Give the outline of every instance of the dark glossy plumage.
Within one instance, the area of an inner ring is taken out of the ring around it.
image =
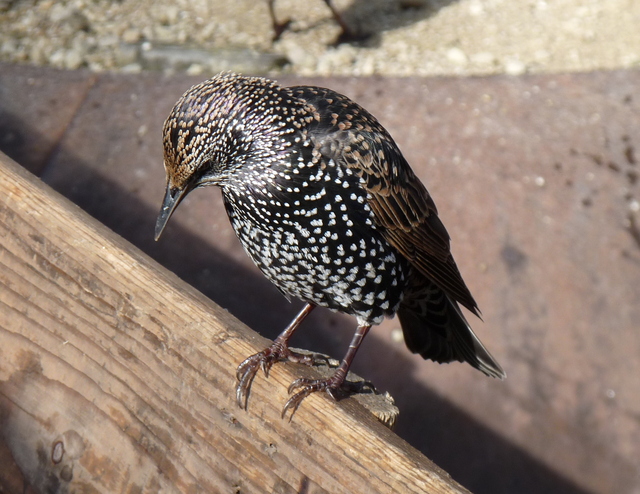
[[[458,302],[478,316],[477,304],[465,284],[451,255],[449,237],[429,193],[413,172],[389,134],[370,113],[346,97],[328,89],[304,86],[285,88],[265,79],[223,74],[190,89],[177,103],[164,126],[165,167],[168,181],[165,198],[155,231],[157,239],[180,200],[195,187],[214,184],[221,188],[227,213],[242,245],[259,268],[287,297],[298,298],[310,304],[270,348],[248,359],[238,368],[238,403],[245,407],[249,388],[259,366],[267,371],[277,359],[303,359],[288,349],[288,340],[306,314],[317,305],[355,316],[360,327],[337,375],[325,381],[298,380],[292,387],[297,391],[284,408],[295,409],[306,395],[321,388],[332,392],[340,387],[359,344],[371,325],[379,324],[385,316],[398,314],[409,350],[439,362],[465,361],[492,377],[504,377],[504,372],[475,336],[458,307]]]

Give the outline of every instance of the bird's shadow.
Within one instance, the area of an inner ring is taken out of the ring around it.
[[[374,48],[380,45],[383,33],[408,26],[435,15],[442,9],[459,0],[354,0],[349,6],[343,9],[334,7],[348,28],[348,32],[342,31],[338,37],[332,42],[333,46],[346,43]],[[278,17],[290,21],[296,20],[288,17],[286,12],[281,7],[278,11]],[[301,29],[295,27],[295,23],[289,23],[286,29],[295,32]],[[303,29],[308,30],[318,26],[312,22]],[[325,18],[318,22],[326,22]]]

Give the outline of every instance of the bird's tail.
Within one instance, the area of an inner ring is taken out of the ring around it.
[[[420,276],[420,280],[414,283],[412,288],[407,292],[397,312],[403,331],[405,342],[410,351],[418,353],[423,357],[441,363],[456,361],[466,362],[489,376],[504,379],[507,374],[490,354],[472,330],[461,311],[457,303],[431,282]]]

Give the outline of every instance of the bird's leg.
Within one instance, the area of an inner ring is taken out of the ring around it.
[[[339,25],[341,27],[342,31],[336,41],[336,44],[345,43],[355,41],[359,41],[363,40],[367,37],[360,35],[351,29],[346,23],[340,14],[332,4],[331,0],[324,0],[326,5],[328,6],[331,11],[334,18]]]
[[[287,359],[294,362],[312,365],[315,361],[313,355],[304,355],[291,351],[288,346],[289,341],[295,331],[308,314],[316,307],[312,304],[307,304],[289,325],[276,339],[273,344],[264,350],[253,355],[244,360],[238,367],[236,372],[236,376],[239,382],[237,386],[236,393],[237,402],[240,408],[247,409],[248,395],[252,382],[259,368],[261,368],[267,377],[273,364],[280,360]]]
[[[342,18],[342,17],[332,4],[330,0],[324,0],[325,3],[331,11],[334,18],[339,25],[342,29],[344,34],[350,33],[350,30]]]
[[[269,11],[272,22],[274,32],[273,41],[277,41],[290,24],[292,20],[288,19],[281,23],[277,22],[275,14],[274,6],[273,5],[275,0],[268,0]]]
[[[296,392],[289,399],[284,406],[282,413],[283,419],[289,409],[291,411],[291,418],[304,398],[314,392],[323,390],[327,391],[332,398],[337,399],[334,393],[343,387],[347,374],[358,349],[367,333],[372,325],[359,325],[346,354],[340,365],[331,377],[317,380],[302,378],[295,380],[290,386],[288,390],[289,394]]]

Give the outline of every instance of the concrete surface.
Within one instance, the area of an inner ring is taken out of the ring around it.
[[[484,314],[484,323],[472,319],[472,325],[509,375],[505,382],[489,379],[468,366],[456,364],[441,366],[411,355],[395,337],[398,324],[393,320],[372,331],[357,357],[354,370],[394,396],[401,411],[397,432],[474,493],[640,493],[640,193],[638,180],[640,153],[640,71],[629,70],[568,75],[497,76],[485,78],[278,78],[284,84],[311,83],[330,87],[352,97],[379,117],[430,190],[453,239],[453,253]],[[164,187],[160,136],[162,122],[181,93],[202,77],[103,74],[0,64],[0,149],[264,335],[274,338],[297,311],[256,271],[237,243],[215,189],[195,191],[179,208],[160,243],[153,243],[153,228]],[[317,310],[300,331],[293,344],[342,357],[356,324],[351,318]]]
[[[108,0],[0,0],[0,61],[22,62],[63,68],[137,72],[151,68],[167,71],[186,70],[193,74],[209,74],[225,69],[255,73],[358,76],[373,75],[414,76],[542,73],[640,67],[640,1],[629,0],[331,0],[351,30],[364,37],[360,42],[336,44],[341,31],[323,0],[275,0],[274,7],[278,21],[291,20],[290,26],[276,43],[265,0]]]

